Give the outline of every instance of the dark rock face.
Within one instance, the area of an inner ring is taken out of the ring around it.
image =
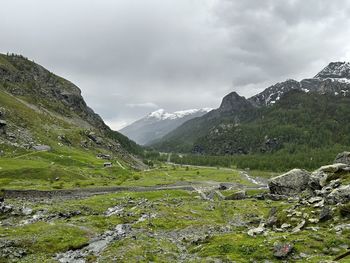
[[[233,113],[251,109],[252,107],[251,103],[243,97],[238,95],[236,92],[232,92],[224,97],[220,106],[218,110],[221,113]]]
[[[270,189],[270,193],[273,194],[283,195],[287,195],[291,196],[296,195],[307,189],[308,189],[308,185],[310,178],[310,173],[304,170],[298,169],[294,169],[292,170],[279,176],[273,178],[269,181],[268,185]]]
[[[339,153],[336,158],[334,162],[335,163],[341,163],[350,165],[350,152],[341,152],[343,153]]]

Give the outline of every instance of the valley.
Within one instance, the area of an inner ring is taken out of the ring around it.
[[[111,130],[97,114],[87,106],[78,87],[20,55],[0,55],[0,262],[46,262],[73,263],[106,262],[341,262],[347,262],[350,248],[349,202],[350,162],[348,124],[348,96],[304,92],[299,90],[288,91],[273,105],[257,107],[236,93],[227,94],[218,110],[200,111],[200,115],[176,125],[175,129],[151,146],[142,147],[118,132]],[[187,110],[171,114],[159,112],[163,121],[189,115]],[[162,142],[178,130],[182,130],[173,142]]]

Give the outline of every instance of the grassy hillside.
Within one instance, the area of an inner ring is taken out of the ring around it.
[[[13,55],[0,55],[0,100],[3,114],[2,118],[9,122],[7,127],[12,133],[16,126],[33,135],[31,139],[35,139],[38,143],[53,139],[57,145],[57,136],[67,134],[73,146],[80,144],[81,134],[92,132],[103,139],[101,145],[105,148],[113,148],[117,152],[122,152],[122,150],[136,154],[142,153],[142,149],[138,145],[119,133],[111,130],[103,121],[100,117],[89,108],[82,97],[80,89],[70,82],[52,73],[31,61],[21,56]]]

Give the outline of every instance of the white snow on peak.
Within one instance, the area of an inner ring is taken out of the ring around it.
[[[195,114],[199,112],[207,113],[208,112],[212,110],[212,108],[203,108],[201,109],[193,109],[178,111],[171,113],[166,112],[164,109],[160,109],[150,113],[147,117],[148,118],[154,118],[159,120],[174,119],[182,118],[186,116]]]
[[[314,77],[317,79],[331,79],[335,81],[346,82],[347,84],[349,79],[348,78],[350,71],[350,63],[348,62],[332,62]]]

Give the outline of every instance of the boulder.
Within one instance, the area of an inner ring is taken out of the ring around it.
[[[326,199],[327,203],[332,204],[342,203],[346,203],[350,201],[350,185],[346,185],[342,186],[338,187],[340,188],[335,189],[328,195]]]
[[[306,222],[307,221],[303,220],[294,228],[293,227],[292,233],[297,233],[298,232],[305,226]]]
[[[320,213],[319,221],[323,222],[332,219],[333,215],[333,212],[331,208],[329,207],[323,207],[323,208]]]
[[[51,147],[47,145],[36,145],[32,147],[35,151],[51,151]]]
[[[248,235],[253,237],[257,235],[261,235],[264,234],[265,230],[264,224],[262,222],[257,228],[253,228],[248,231],[247,233]]]
[[[243,191],[238,191],[230,195],[225,197],[225,200],[241,200],[246,198],[246,191],[242,190]]]
[[[267,226],[272,227],[276,224],[278,220],[277,215],[277,207],[272,207],[269,213],[268,220],[267,218],[266,224]]]
[[[0,205],[0,215],[3,214],[5,214],[10,213],[13,209],[14,208],[10,205],[6,205],[5,203],[1,202]]]
[[[286,258],[291,252],[292,254],[293,249],[293,245],[288,243],[282,244],[284,243],[279,243],[274,246],[274,256],[277,258]]]
[[[326,186],[328,182],[328,178],[333,175],[337,173],[340,173],[348,170],[349,169],[349,165],[341,163],[335,163],[335,164],[323,166],[312,173],[310,177],[309,185],[311,189],[315,190],[319,190]]]
[[[343,153],[339,153],[336,158],[334,162],[335,163],[340,163],[350,165],[350,152],[341,152]]]
[[[304,170],[298,169],[294,169],[292,170],[279,176],[273,178],[269,180],[268,184],[270,191],[271,194],[285,195],[292,196],[298,194],[303,191],[309,188],[310,173]]]

